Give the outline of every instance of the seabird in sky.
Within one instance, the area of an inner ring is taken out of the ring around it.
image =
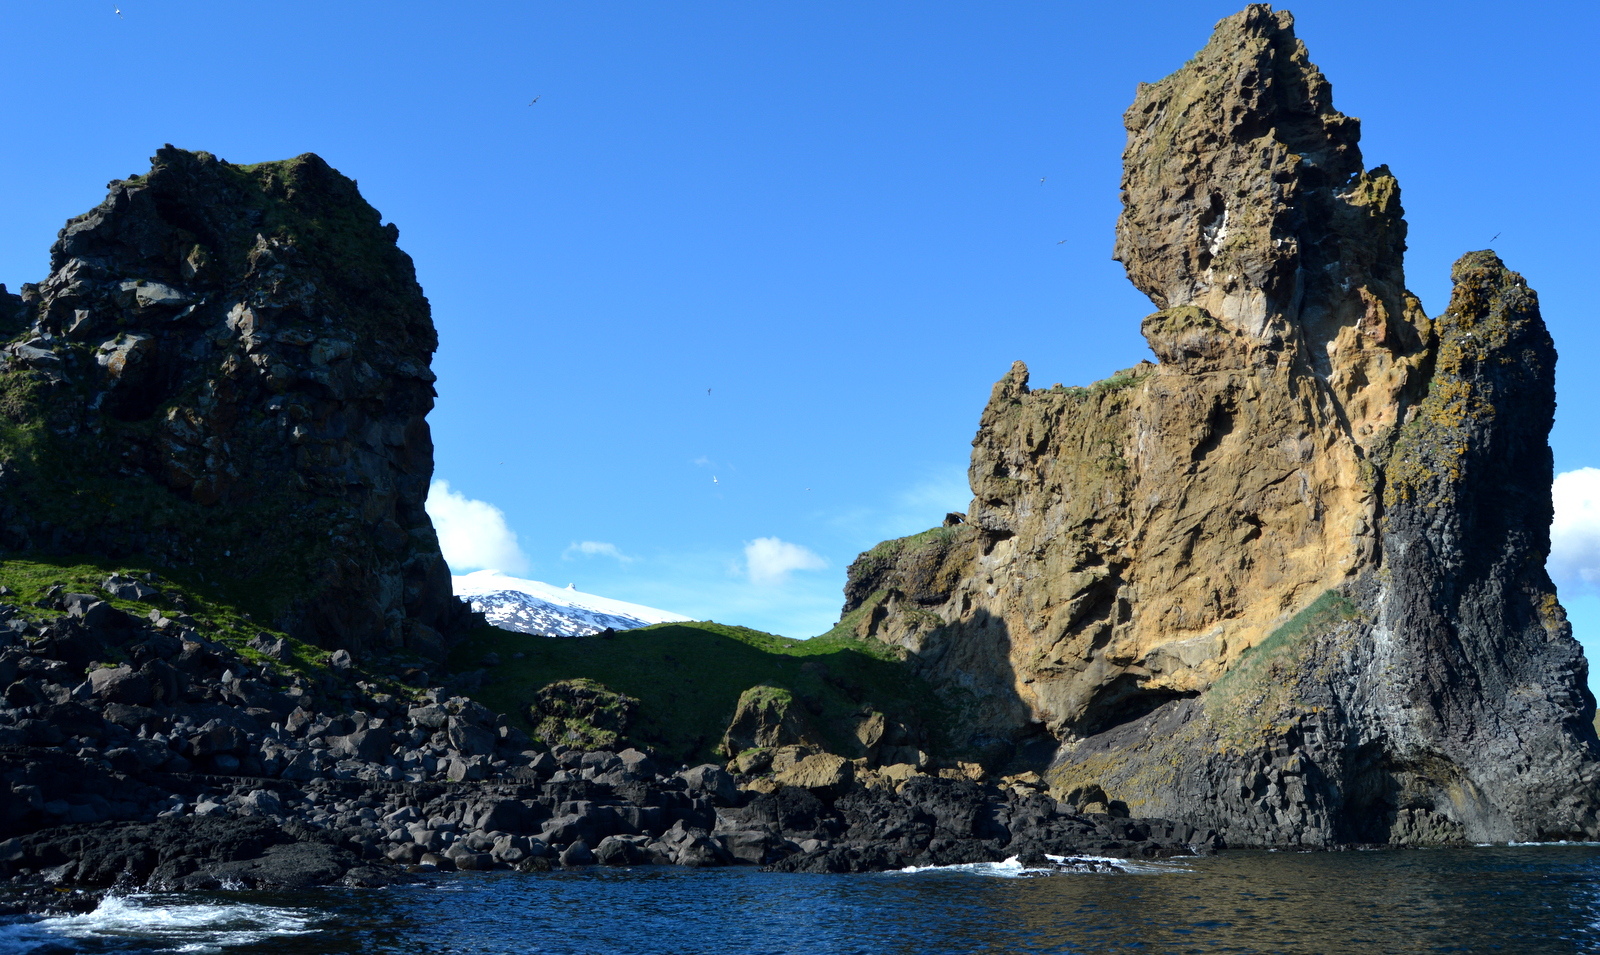
[[[535,96],[533,100],[530,101],[529,106],[536,104],[540,98],[541,98],[542,94]]]
[[[1043,185],[1047,177],[1041,176],[1039,182],[1041,186]]]
[[[121,12],[119,7],[114,7],[114,11],[119,18],[124,18]]]
[[[713,476],[713,483],[718,483],[718,480],[716,476]]]

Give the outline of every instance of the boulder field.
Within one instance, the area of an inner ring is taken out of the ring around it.
[[[424,871],[597,865],[770,865],[789,871],[844,871],[1086,853],[1144,857],[1212,851],[1219,844],[1214,833],[1132,818],[1090,793],[1080,806],[1042,793],[1037,778],[985,786],[968,779],[924,775],[908,765],[858,781],[851,762],[794,746],[779,749],[777,775],[736,777],[718,765],[666,766],[635,748],[618,752],[542,746],[472,699],[403,681],[428,679],[411,667],[392,678],[358,669],[342,650],[323,668],[299,673],[287,640],[266,633],[250,640],[248,657],[207,632],[204,622],[156,608],[139,617],[92,593],[58,593],[32,608],[0,604],[0,682],[6,682],[0,727],[0,876],[52,885],[165,889],[388,884]],[[99,591],[137,594],[137,602],[184,602],[152,575],[111,577]]]

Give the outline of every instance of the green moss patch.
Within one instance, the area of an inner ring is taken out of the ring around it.
[[[538,738],[548,746],[569,745],[585,749],[614,749],[633,721],[638,709],[638,700],[619,694],[592,680],[580,678],[553,682],[539,690],[526,715]]]
[[[1235,665],[1218,683],[1218,688],[1233,682],[1248,680],[1276,660],[1282,660],[1289,654],[1308,636],[1325,630],[1343,621],[1355,619],[1359,614],[1358,608],[1337,589],[1329,589],[1275,630],[1265,639],[1244,653]]]
[[[420,700],[423,687],[410,685],[400,678],[404,671],[425,672],[426,662],[408,654],[360,660],[356,671],[335,671],[331,666],[331,651],[289,636],[229,599],[224,589],[207,582],[193,569],[172,570],[134,561],[119,561],[87,556],[34,556],[0,559],[0,585],[12,592],[0,596],[0,604],[18,607],[23,617],[43,624],[64,614],[41,604],[56,586],[64,593],[91,594],[134,616],[147,619],[153,609],[208,640],[225,645],[247,661],[286,678],[302,677],[314,692],[310,705],[325,710],[348,710],[353,704],[352,681],[362,681],[367,695],[380,700],[384,694],[403,702]],[[115,573],[148,582],[161,594],[143,602],[112,597],[101,585]],[[280,661],[248,645],[257,636],[285,640],[290,654]],[[119,650],[112,647],[103,663],[127,662]]]
[[[1250,649],[1203,696],[1206,710],[1224,746],[1245,749],[1283,728],[1277,725],[1281,718],[1304,709],[1300,683],[1308,674],[1305,657],[1315,638],[1343,628],[1360,618],[1360,609],[1337,589],[1329,589]]]
[[[877,566],[886,565],[898,559],[902,553],[933,545],[955,541],[969,531],[964,525],[934,528],[905,537],[881,542],[857,558],[866,573]]]
[[[881,659],[898,659],[895,649],[874,639],[860,639],[855,635],[863,619],[869,617],[888,597],[890,592],[886,589],[879,589],[872,592],[860,606],[844,614],[835,626],[815,639],[835,641],[848,640],[854,641],[861,651]]]

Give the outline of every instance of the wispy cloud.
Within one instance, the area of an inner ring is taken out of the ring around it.
[[[454,573],[480,569],[497,569],[513,574],[528,573],[529,559],[519,546],[516,533],[510,529],[501,510],[485,501],[471,499],[451,489],[447,481],[437,480],[431,483],[425,507],[435,526],[444,558]]]
[[[634,558],[623,553],[613,543],[590,541],[574,542],[565,549],[562,555],[563,560],[571,560],[579,556],[586,557],[603,556],[612,558],[624,564],[633,562]]]
[[[903,491],[898,498],[899,508],[905,512],[941,518],[950,511],[963,511],[968,507],[972,496],[965,467],[952,467],[939,470]]]
[[[1552,486],[1554,516],[1551,528],[1551,551],[1546,568],[1557,585],[1573,593],[1600,594],[1600,468],[1587,467],[1557,475]]]
[[[914,534],[939,525],[947,513],[966,511],[972,498],[965,467],[954,464],[927,470],[921,477],[898,492],[883,498],[882,503],[874,506],[859,506],[828,515],[826,519],[833,526],[859,536],[865,547],[878,541]]]
[[[825,569],[828,565],[822,557],[805,547],[773,537],[754,539],[745,545],[745,557],[748,576],[752,583],[765,586],[777,585],[785,582],[793,571]]]

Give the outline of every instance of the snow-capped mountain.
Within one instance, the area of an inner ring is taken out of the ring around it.
[[[451,577],[455,595],[468,600],[474,611],[484,613],[488,622],[503,629],[525,633],[560,637],[589,635],[605,629],[624,630],[655,623],[685,621],[691,618],[661,610],[576,591],[571,585],[560,588],[542,582],[512,577],[495,570],[482,570],[467,575]]]

